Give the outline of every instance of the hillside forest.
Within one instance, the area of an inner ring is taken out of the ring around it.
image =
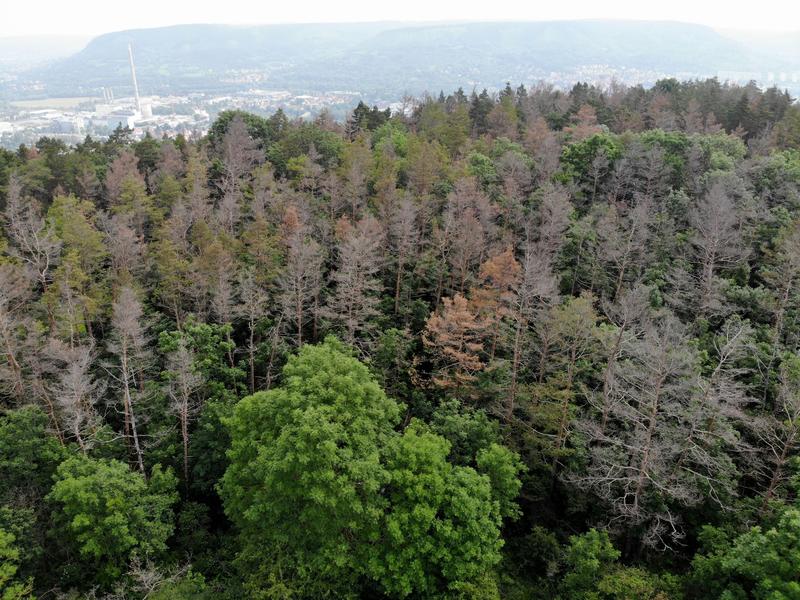
[[[780,90],[708,81],[660,80],[654,88],[576,85],[569,93],[547,86],[425,96],[396,114],[359,104],[344,124],[323,113],[311,122],[225,111],[200,139],[135,139],[127,128],[69,147],[54,138],[0,153],[0,599],[334,599],[800,599],[800,106]]]

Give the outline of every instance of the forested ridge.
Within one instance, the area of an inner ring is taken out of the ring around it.
[[[146,599],[256,598],[669,599],[800,599],[800,355],[800,107],[777,89],[662,80],[653,89],[576,85],[568,94],[547,86],[421,98],[396,115],[360,104],[344,124],[322,113],[314,122],[223,112],[203,140],[133,139],[128,129],[69,148],[53,138],[0,154],[0,598]]]

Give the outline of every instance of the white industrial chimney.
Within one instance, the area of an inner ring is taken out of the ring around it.
[[[141,114],[141,104],[140,100],[135,68],[131,43],[128,44],[128,49],[130,64],[134,93],[136,105],[136,110]]]

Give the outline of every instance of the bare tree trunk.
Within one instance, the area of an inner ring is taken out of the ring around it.
[[[183,464],[184,486],[188,491],[189,479],[189,471],[188,467],[189,461],[189,444],[188,421],[188,406],[185,402],[181,407],[180,414],[180,422],[182,439],[183,453]]]
[[[609,355],[603,377],[603,402],[600,432],[605,435],[607,424],[610,405],[611,383],[612,370],[615,365],[621,346],[624,331],[625,323],[620,325],[618,334],[616,337],[614,345]]]
[[[299,349],[302,345],[302,317],[303,313],[302,300],[299,294],[296,299],[295,314],[295,318],[297,329],[297,346]]]
[[[576,291],[578,277],[577,270],[582,261],[584,248],[584,239],[581,239],[578,250],[578,254],[573,275],[570,293],[571,296],[574,296]]]
[[[248,351],[249,373],[249,385],[251,394],[255,393],[255,353],[254,330],[254,323],[253,319],[250,319],[249,326],[249,340]]]
[[[771,370],[777,358],[779,345],[783,332],[785,309],[788,303],[789,296],[792,285],[792,280],[787,281],[782,294],[780,303],[776,312],[776,320],[772,342],[770,357],[766,366],[763,384],[764,390],[762,396],[762,402],[766,402],[771,378]]]
[[[395,303],[394,309],[395,315],[399,314],[399,308],[401,288],[401,282],[404,264],[403,258],[401,255],[398,259],[398,265],[396,278],[395,285]]]
[[[544,339],[540,350],[540,357],[538,371],[538,376],[537,381],[539,384],[543,383],[545,374],[547,361],[549,353],[550,340]]]
[[[639,508],[639,500],[645,484],[647,470],[649,467],[650,453],[652,449],[652,443],[653,435],[657,421],[656,418],[658,411],[661,391],[664,381],[663,377],[657,381],[650,412],[642,457],[639,467],[639,472],[634,497],[634,503],[633,512],[635,515]]]
[[[24,382],[22,376],[22,369],[16,358],[13,350],[7,337],[5,337],[6,355],[8,363],[11,368],[13,376],[12,390],[12,394],[19,399],[22,398],[24,390]]]
[[[139,440],[130,387],[131,374],[129,370],[127,346],[123,340],[121,351],[121,361],[124,398],[124,408],[125,430],[126,440],[132,439],[139,469],[144,475],[145,471],[143,460],[143,454]]]
[[[43,386],[41,379],[37,379],[34,384],[34,390],[43,401],[46,406],[50,422],[55,431],[56,435],[62,446],[65,444],[64,434],[60,428],[53,403]]]
[[[770,481],[764,495],[760,510],[762,514],[767,511],[769,502],[773,496],[779,484],[783,477],[783,471],[787,461],[790,449],[794,444],[797,432],[795,430],[787,441],[783,445],[782,449],[772,473]]]
[[[506,420],[511,421],[515,407],[515,402],[517,390],[518,376],[519,367],[521,360],[521,342],[524,319],[519,316],[517,322],[514,340],[513,351],[511,375],[511,382],[508,399]]]
[[[554,474],[559,464],[558,454],[565,446],[568,435],[567,431],[569,422],[569,406],[572,395],[572,386],[576,361],[576,356],[577,348],[573,345],[570,350],[570,357],[567,372],[567,379],[565,387],[567,392],[564,396],[561,406],[561,412],[557,437],[556,454],[554,458],[553,468]]]
[[[314,300],[312,320],[312,339],[315,344],[318,338],[318,323],[319,301],[319,296],[318,294],[314,296]]]

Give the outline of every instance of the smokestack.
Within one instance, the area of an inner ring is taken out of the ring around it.
[[[135,68],[131,43],[128,44],[128,49],[130,65],[133,84],[136,106],[137,111],[141,113],[141,106],[137,81],[136,76]]]

